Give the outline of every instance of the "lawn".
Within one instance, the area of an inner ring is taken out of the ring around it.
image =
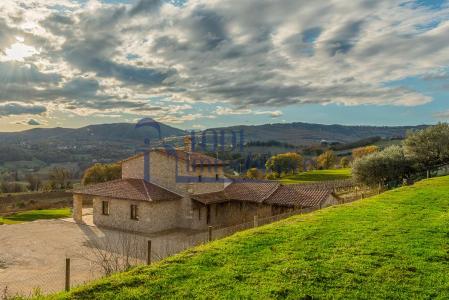
[[[16,213],[5,217],[0,217],[0,223],[7,224],[14,224],[33,221],[43,219],[51,219],[66,218],[71,216],[71,208],[64,208],[62,209],[35,210],[28,211]]]
[[[352,177],[350,168],[345,169],[341,169],[321,170],[315,170],[304,172],[294,175],[290,175],[282,177],[279,181],[285,184],[304,183],[310,183],[322,181],[336,180],[349,179]]]
[[[295,216],[276,223],[238,233],[230,237],[195,248],[148,267],[144,266],[100,280],[92,284],[50,297],[50,299],[199,299],[331,299],[417,299],[449,299],[449,176],[419,182],[415,186],[400,188],[374,197],[344,205],[332,207],[304,215]]]

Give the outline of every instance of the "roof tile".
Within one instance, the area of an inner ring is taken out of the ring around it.
[[[141,179],[120,179],[112,181],[90,185],[71,191],[75,194],[79,194],[123,199],[146,201],[151,201],[149,202],[158,201],[175,200],[183,198],[181,196],[168,190],[152,183],[147,182]]]

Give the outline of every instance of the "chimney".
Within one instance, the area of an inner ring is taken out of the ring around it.
[[[187,152],[192,152],[192,139],[190,135],[188,135],[184,137],[184,150]]]

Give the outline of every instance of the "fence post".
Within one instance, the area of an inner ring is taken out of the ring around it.
[[[151,250],[152,244],[151,240],[148,240],[147,245],[147,265],[150,265],[151,263]]]
[[[254,227],[258,227],[258,215],[255,215],[254,218]]]
[[[211,242],[212,240],[212,226],[209,226],[208,229],[208,241]]]
[[[69,291],[70,289],[70,258],[66,258],[66,264],[65,281],[65,291]]]

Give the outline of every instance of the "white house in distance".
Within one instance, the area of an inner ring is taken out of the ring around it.
[[[187,136],[184,141],[184,148],[171,151],[164,149],[153,149],[146,158],[144,154],[137,155],[122,161],[122,179],[86,186],[73,191],[73,216],[76,222],[82,222],[82,201],[93,201],[93,221],[96,226],[150,233],[179,228],[203,230],[210,226],[219,227],[228,226],[250,221],[257,215],[262,218],[285,212],[294,209],[303,209],[308,211],[336,204],[337,200],[330,189],[323,188],[319,189],[300,185],[283,185],[274,181],[245,181],[233,182],[224,178],[224,162],[209,156],[191,151],[191,139]]]

